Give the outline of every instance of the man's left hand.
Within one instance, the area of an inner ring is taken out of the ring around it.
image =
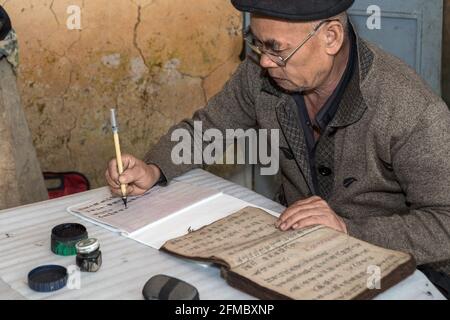
[[[296,202],[284,211],[277,222],[275,226],[283,231],[291,229],[295,230],[315,225],[323,225],[347,234],[347,229],[344,222],[330,207],[327,202],[319,197],[315,196],[310,198],[302,200]]]

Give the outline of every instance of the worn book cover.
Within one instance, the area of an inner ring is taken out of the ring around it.
[[[316,226],[299,230],[283,232],[275,227],[276,218],[263,210],[252,207],[248,207],[202,228],[166,242],[162,249],[173,254],[196,260],[213,262],[222,266],[221,273],[229,285],[261,299],[302,299],[327,300],[370,299],[391,287],[413,273],[416,266],[414,258],[409,254],[378,247],[323,226]]]

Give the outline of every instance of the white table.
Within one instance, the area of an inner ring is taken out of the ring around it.
[[[142,299],[142,289],[147,280],[157,274],[167,274],[191,283],[199,290],[200,298],[204,300],[255,299],[250,296],[231,287],[220,277],[218,268],[176,258],[102,228],[71,215],[66,211],[66,207],[94,198],[97,193],[105,191],[101,188],[83,193],[17,208],[0,211],[0,299]],[[27,275],[29,271],[38,266],[46,264],[56,264],[68,267],[75,264],[75,257],[63,257],[53,254],[50,250],[50,235],[52,227],[65,222],[77,222],[85,225],[90,236],[100,240],[103,259],[103,265],[97,273],[81,273],[81,289],[67,289],[67,287],[52,293],[40,293],[32,291],[27,284]],[[176,179],[189,183],[213,188],[256,205],[278,212],[283,210],[282,206],[247,189],[215,176],[202,170],[194,170]],[[421,272],[416,271],[413,275],[377,297],[377,299],[445,299],[440,293]]]

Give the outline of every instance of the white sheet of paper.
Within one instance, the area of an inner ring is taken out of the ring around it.
[[[213,189],[209,189],[173,180],[168,187],[155,187],[141,197],[129,197],[129,208],[124,210],[121,198],[113,197],[107,192],[97,199],[67,208],[68,212],[112,231],[118,232],[127,237],[159,250],[166,241],[184,235],[191,230],[195,230],[212,223],[248,206],[255,206],[247,202],[225,194]],[[280,216],[278,213],[262,208],[274,216]]]
[[[162,221],[167,218],[191,207],[218,196],[222,193],[213,189],[209,189],[181,182],[175,181],[166,187],[156,186],[143,195],[138,197],[129,197],[128,202],[128,208],[125,209],[121,198],[114,197],[110,195],[107,195],[101,199],[70,207],[66,210],[73,214],[114,231],[122,232],[127,236],[149,225]]]
[[[206,225],[210,224],[248,206],[258,207],[247,202],[225,194],[221,194],[217,196],[201,203],[181,211],[165,220],[159,221],[140,230],[128,236],[139,242],[152,247],[156,249],[160,249],[166,241],[186,234],[191,230],[196,230]],[[277,217],[280,214],[263,208],[260,208]]]

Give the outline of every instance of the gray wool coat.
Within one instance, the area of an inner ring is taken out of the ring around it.
[[[447,106],[424,82],[417,74],[400,60],[388,54],[357,36],[358,66],[345,92],[335,116],[321,136],[316,149],[316,166],[330,168],[325,176],[318,169],[319,194],[345,222],[350,235],[380,246],[411,253],[419,264],[438,263],[433,265],[450,272],[450,112]],[[174,165],[171,160],[171,149],[178,142],[171,142],[171,131],[183,127],[193,133],[193,121],[203,121],[203,129],[214,128],[221,130],[243,128],[280,129],[280,202],[287,206],[298,200],[312,196],[312,181],[305,139],[296,114],[297,106],[292,97],[272,85],[259,65],[247,59],[241,65],[219,94],[212,98],[205,108],[198,110],[191,119],[186,120],[173,127],[145,156],[144,161],[157,165],[168,180],[198,166],[192,165]]]

